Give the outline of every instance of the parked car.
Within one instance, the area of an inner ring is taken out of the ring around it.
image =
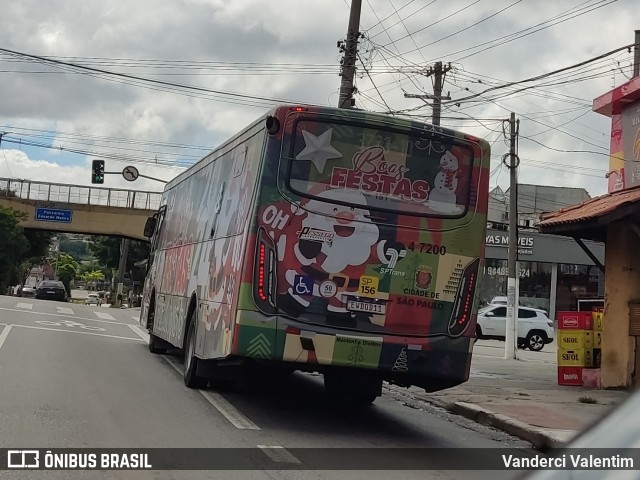
[[[67,300],[67,293],[64,285],[62,282],[53,280],[46,280],[41,282],[40,283],[35,292],[35,298],[38,299],[65,301]]]
[[[85,300],[85,305],[100,305],[101,301],[97,293],[89,293]]]
[[[541,351],[544,345],[552,342],[554,335],[554,324],[543,310],[529,307],[519,307],[517,323],[518,345],[522,348],[528,348],[533,351]],[[507,307],[503,305],[490,305],[479,310],[476,331],[476,335],[478,339],[490,338],[495,339],[504,340],[506,335],[506,325]]]
[[[508,298],[505,296],[494,296],[490,302],[490,305],[507,305],[508,301]]]
[[[23,286],[23,287],[19,289],[19,296],[21,297],[32,298],[35,296],[36,288],[37,287],[29,285],[27,286]]]
[[[570,463],[569,454],[592,454],[600,458],[605,457],[610,458],[615,454],[623,458],[633,457],[637,460],[637,452],[640,447],[640,416],[638,412],[640,408],[640,391],[632,394],[620,404],[578,434],[560,449],[549,453],[557,458],[566,455],[568,467]],[[572,480],[576,479],[593,480],[629,480],[638,478],[637,464],[632,468],[625,470],[618,470],[606,468],[587,470],[555,470],[543,468],[523,474],[518,480]]]

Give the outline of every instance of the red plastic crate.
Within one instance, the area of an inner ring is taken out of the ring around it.
[[[572,311],[568,312],[557,312],[558,330],[592,330],[593,322],[591,312],[581,312]]]
[[[558,375],[558,385],[583,386],[583,367],[561,366],[557,367]]]

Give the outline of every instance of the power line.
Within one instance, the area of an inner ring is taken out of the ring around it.
[[[378,22],[370,27],[364,32],[365,34],[369,31],[375,28],[379,25],[381,25],[382,27],[383,22],[395,15],[399,13],[398,12],[402,10],[408,6],[416,0],[408,0],[410,1],[398,9],[397,10],[394,8],[395,12],[390,14],[382,20],[378,20]]]
[[[207,88],[181,84],[159,80],[140,77],[132,75],[105,70],[52,59],[36,55],[19,52],[3,48],[0,48],[0,52],[19,57],[31,59],[38,62],[60,67],[77,69],[91,73],[105,75],[122,78],[129,80],[145,82],[164,87],[169,87],[210,94],[218,95],[244,101],[248,100],[253,101],[257,100],[274,104],[279,103],[300,103],[285,100],[253,95],[209,89]]]
[[[489,92],[509,87],[543,79],[581,66],[589,64],[612,55],[617,52],[629,49],[635,46],[635,44],[631,44],[613,50],[587,60],[549,72],[522,80],[519,81],[509,82],[503,85],[491,87],[481,92],[453,101],[449,101],[444,103],[457,103],[479,97]],[[527,87],[528,88],[535,88],[535,86]]]
[[[435,25],[456,15],[480,2],[482,0],[476,0],[468,5],[444,17],[413,32],[413,36],[414,35],[423,31]],[[409,34],[402,37],[395,41],[400,41],[412,35],[410,32]],[[419,50],[424,47],[419,47],[415,46],[418,48],[410,51],[413,52]],[[405,55],[410,52],[404,52],[401,56]],[[385,47],[389,44],[382,46]]]
[[[437,1],[438,0],[432,0],[432,1],[426,4],[411,14],[406,17],[413,16],[414,16],[421,11],[425,9]],[[367,36],[370,40],[383,33],[382,31],[377,33],[372,36]],[[399,21],[388,27],[387,28],[387,29],[391,29],[397,25],[402,21],[400,19]],[[393,16],[393,14],[386,17],[383,21]]]
[[[522,2],[524,0],[516,0],[515,2],[488,16],[483,18],[476,22],[466,27],[459,30],[420,47],[414,43],[420,53],[422,49],[440,42],[450,38],[457,35],[478,25],[496,16],[510,8]],[[469,5],[451,15],[452,16],[468,8],[474,4]],[[405,36],[397,40],[399,41],[407,37]],[[436,22],[431,25],[434,25],[439,22]],[[451,17],[445,17],[446,19]]]
[[[447,54],[446,57],[451,57],[457,54],[495,43],[495,44],[484,49],[470,54],[466,56],[454,59],[456,62],[492,48],[498,47],[510,42],[524,37],[542,30],[559,24],[598,9],[618,0],[612,0],[605,5],[594,6],[607,0],[600,0],[595,4],[579,9],[577,8],[587,4],[592,0],[588,0],[577,6],[572,7],[564,12],[535,25],[489,41]],[[557,22],[529,32],[531,30],[564,17],[569,15],[569,17]],[[416,50],[410,50],[400,54],[403,55],[414,52]],[[580,12],[580,10],[584,10],[590,7],[596,7],[590,10]]]

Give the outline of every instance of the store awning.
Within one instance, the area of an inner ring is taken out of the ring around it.
[[[577,205],[567,207],[557,211],[541,214],[541,220],[537,225],[540,232],[545,233],[563,235],[578,238],[604,242],[606,238],[606,226],[613,221],[626,220],[640,223],[640,186],[629,189],[608,194],[588,200]]]

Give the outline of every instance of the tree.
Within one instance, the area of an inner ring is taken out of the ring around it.
[[[70,284],[75,278],[78,273],[79,267],[78,261],[77,263],[71,255],[65,253],[60,253],[49,258],[49,262],[55,270],[58,278],[64,285],[68,293],[71,293]]]
[[[31,262],[33,264],[40,264],[46,258],[51,242],[51,241],[55,234],[52,232],[35,229],[30,229],[26,228],[24,232],[28,245],[28,249],[25,254],[26,260]]]
[[[98,285],[103,283],[105,279],[105,275],[102,271],[98,270],[94,270],[92,271],[86,271],[80,274],[80,278],[85,281],[90,288],[97,287]]]
[[[23,279],[18,278],[18,269],[22,259],[27,249],[28,242],[23,230],[19,223],[24,218],[24,214],[13,209],[0,206],[0,293],[5,293],[9,285],[16,284]]]
[[[97,259],[108,268],[113,269],[117,269],[119,264],[121,241],[121,237],[112,237],[96,236],[89,247]],[[125,272],[133,272],[133,280],[144,281],[144,270],[134,268],[135,263],[148,258],[150,243],[133,240],[130,243],[127,258]]]
[[[63,252],[68,253],[74,257],[79,262],[87,259],[91,257],[92,255],[91,251],[89,250],[87,242],[80,240],[76,240],[68,238],[62,237],[60,243],[60,251]]]

